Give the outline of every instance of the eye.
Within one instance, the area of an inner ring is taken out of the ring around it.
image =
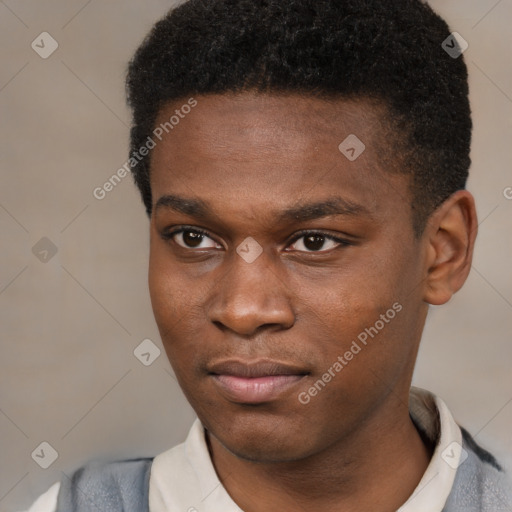
[[[292,242],[288,247],[299,252],[318,253],[327,252],[341,246],[353,245],[348,241],[323,232],[311,231],[303,231],[296,234]],[[164,232],[161,235],[164,240],[173,240],[176,244],[185,249],[222,249],[222,246],[215,242],[206,231],[196,228],[182,227],[170,232]]]
[[[351,245],[350,242],[322,232],[308,231],[310,232],[301,232],[294,238],[293,245],[295,245],[294,250],[305,252],[327,252],[340,246],[346,246]],[[327,248],[325,246],[327,242]]]
[[[171,232],[162,234],[162,237],[166,240],[173,240],[180,246],[186,249],[196,249],[219,248],[223,248],[218,244],[204,231],[196,228],[193,229],[189,228],[182,228]]]

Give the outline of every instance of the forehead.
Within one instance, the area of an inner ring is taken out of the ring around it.
[[[354,134],[374,145],[384,127],[387,114],[384,105],[366,100],[330,100],[293,94],[284,95],[247,92],[238,94],[209,95],[196,97],[197,105],[188,113],[177,118],[175,114],[187,103],[186,99],[169,103],[161,109],[156,121],[156,126],[163,125],[173,117],[179,124],[174,125],[167,130],[179,144],[190,138],[192,130],[195,136],[186,143],[201,142],[198,149],[207,151],[211,157],[219,156],[224,157],[232,155],[238,150],[236,143],[243,139],[253,147],[262,146],[267,153],[273,150],[283,156],[286,149],[296,148],[311,149],[311,143],[315,146],[326,142],[332,148],[332,142],[347,132]]]
[[[172,102],[160,110],[155,126],[168,126],[153,150],[151,161],[151,183],[154,205],[164,193],[206,198],[213,197],[226,209],[243,201],[246,212],[263,210],[269,214],[300,199],[324,198],[334,193],[353,203],[364,204],[367,210],[380,214],[389,206],[384,199],[399,195],[399,204],[410,201],[404,176],[390,173],[386,166],[393,143],[385,137],[385,109],[377,104],[364,101],[329,100],[293,95],[243,94],[196,96],[197,105],[187,113],[180,110],[187,100]],[[170,117],[179,115],[179,123],[169,125]]]

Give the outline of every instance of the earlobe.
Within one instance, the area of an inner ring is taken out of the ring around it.
[[[433,305],[440,305],[446,303],[463,285],[470,271],[477,229],[477,216],[473,197],[467,190],[460,190],[448,198],[431,216],[426,230],[427,242],[428,246],[427,251],[424,301]]]

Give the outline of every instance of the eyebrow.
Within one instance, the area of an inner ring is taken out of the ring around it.
[[[294,221],[301,222],[308,221],[329,216],[341,215],[346,216],[356,216],[363,215],[372,217],[371,212],[364,206],[338,196],[335,196],[321,201],[305,203],[296,205],[278,213],[276,217],[277,222],[287,222]],[[217,217],[214,213],[209,203],[204,200],[173,195],[164,195],[158,199],[155,205],[155,212],[163,208],[170,209],[188,216],[205,219],[213,217]]]

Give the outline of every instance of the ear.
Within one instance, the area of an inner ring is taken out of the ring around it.
[[[425,302],[434,305],[440,305],[446,303],[463,285],[470,271],[478,226],[474,198],[467,190],[459,190],[442,203],[430,217],[424,234],[426,238],[427,247],[426,270],[424,297]]]

